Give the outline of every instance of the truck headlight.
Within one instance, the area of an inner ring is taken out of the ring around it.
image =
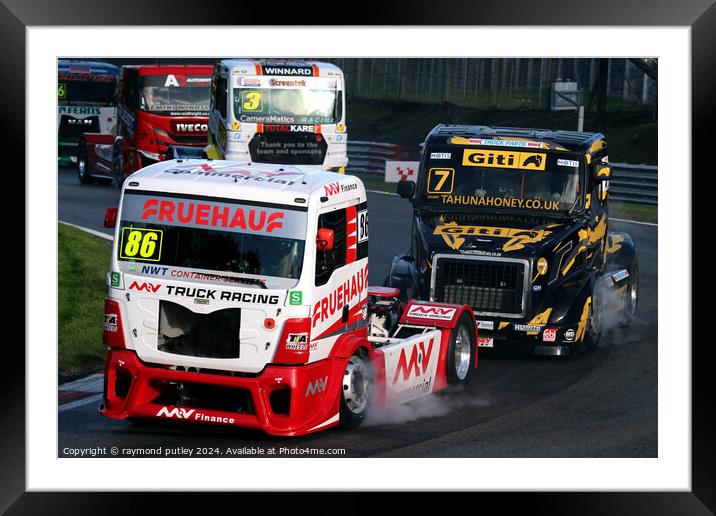
[[[547,260],[543,257],[542,257],[537,260],[537,262],[536,267],[537,271],[540,275],[544,275],[547,273],[548,269],[548,264]]]

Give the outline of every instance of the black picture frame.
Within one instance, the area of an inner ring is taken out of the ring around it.
[[[692,113],[692,162],[708,163],[716,88],[713,52],[716,47],[716,7],[711,0],[674,3],[669,0],[609,0],[597,3],[584,0],[560,0],[538,5],[528,0],[484,4],[465,0],[448,4],[419,0],[406,4],[385,2],[335,5],[325,10],[354,25],[439,25],[686,26],[691,27]],[[5,169],[6,181],[16,182],[12,189],[5,185],[5,192],[24,191],[24,175],[17,172],[25,156],[25,105],[26,27],[42,25],[214,25],[218,18],[221,24],[281,24],[289,22],[310,25],[329,22],[309,12],[304,4],[286,5],[267,15],[247,13],[241,3],[205,4],[183,0],[158,0],[151,3],[129,0],[120,3],[107,0],[55,1],[2,0],[0,4],[0,58],[4,79],[0,81],[0,97],[3,101],[3,145],[12,150],[14,171]],[[520,506],[536,512],[569,513],[706,514],[716,509],[715,411],[709,386],[711,377],[710,346],[692,346],[692,492],[478,494],[499,504],[502,510]],[[2,410],[0,457],[3,479],[0,483],[0,510],[14,514],[75,513],[124,514],[145,504],[137,496],[124,493],[25,493],[25,351],[13,336],[13,346],[6,342],[3,358],[8,365],[0,375],[0,406]],[[190,493],[171,494],[173,507],[182,506],[182,512],[190,510]],[[343,496],[343,507],[358,507],[359,495],[353,493]],[[212,505],[227,504],[226,495],[212,495]],[[286,507],[302,504],[303,495],[294,494]],[[350,17],[338,14],[352,5],[356,10]],[[424,496],[411,496],[411,504],[423,504]],[[24,270],[25,276],[43,272]],[[31,314],[25,313],[26,325]]]

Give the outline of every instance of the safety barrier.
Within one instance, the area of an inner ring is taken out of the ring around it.
[[[347,147],[348,159],[347,173],[366,173],[383,175],[385,171],[385,162],[388,160],[405,160],[416,159],[417,149],[396,144],[348,140],[348,149]]]
[[[658,188],[657,167],[649,165],[638,165],[622,163],[610,163],[612,170],[612,176],[609,182],[609,198],[613,200],[644,203],[658,205]]]

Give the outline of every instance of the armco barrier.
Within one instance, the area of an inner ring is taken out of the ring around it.
[[[619,201],[658,204],[658,190],[657,167],[649,165],[637,165],[622,163],[610,163],[613,173],[609,184],[610,198]],[[365,173],[385,176],[385,161],[417,160],[417,148],[385,143],[348,140],[348,173]]]
[[[612,176],[609,182],[609,198],[613,200],[644,203],[658,205],[658,186],[657,167],[648,165],[637,165],[622,163],[610,163],[612,170]]]
[[[408,148],[395,144],[349,140],[347,149],[348,157],[348,162],[347,173],[367,173],[384,175],[385,169],[385,162],[388,160],[404,160],[415,159],[416,155],[416,149]]]

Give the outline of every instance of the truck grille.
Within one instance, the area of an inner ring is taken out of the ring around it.
[[[80,137],[85,133],[89,133],[100,132],[99,116],[91,116],[84,118],[76,118],[70,115],[66,115],[62,114],[60,118],[58,133],[58,138],[62,139],[79,141]]]
[[[241,312],[239,308],[224,309],[207,314],[197,313],[175,303],[160,300],[159,316],[158,349],[163,352],[196,357],[229,359],[234,358],[239,358],[240,346],[240,332]]]
[[[470,305],[477,314],[522,317],[525,311],[525,295],[527,284],[527,263],[522,260],[502,259],[475,257],[436,256],[434,260],[433,273],[433,297],[435,301],[441,302]]]

